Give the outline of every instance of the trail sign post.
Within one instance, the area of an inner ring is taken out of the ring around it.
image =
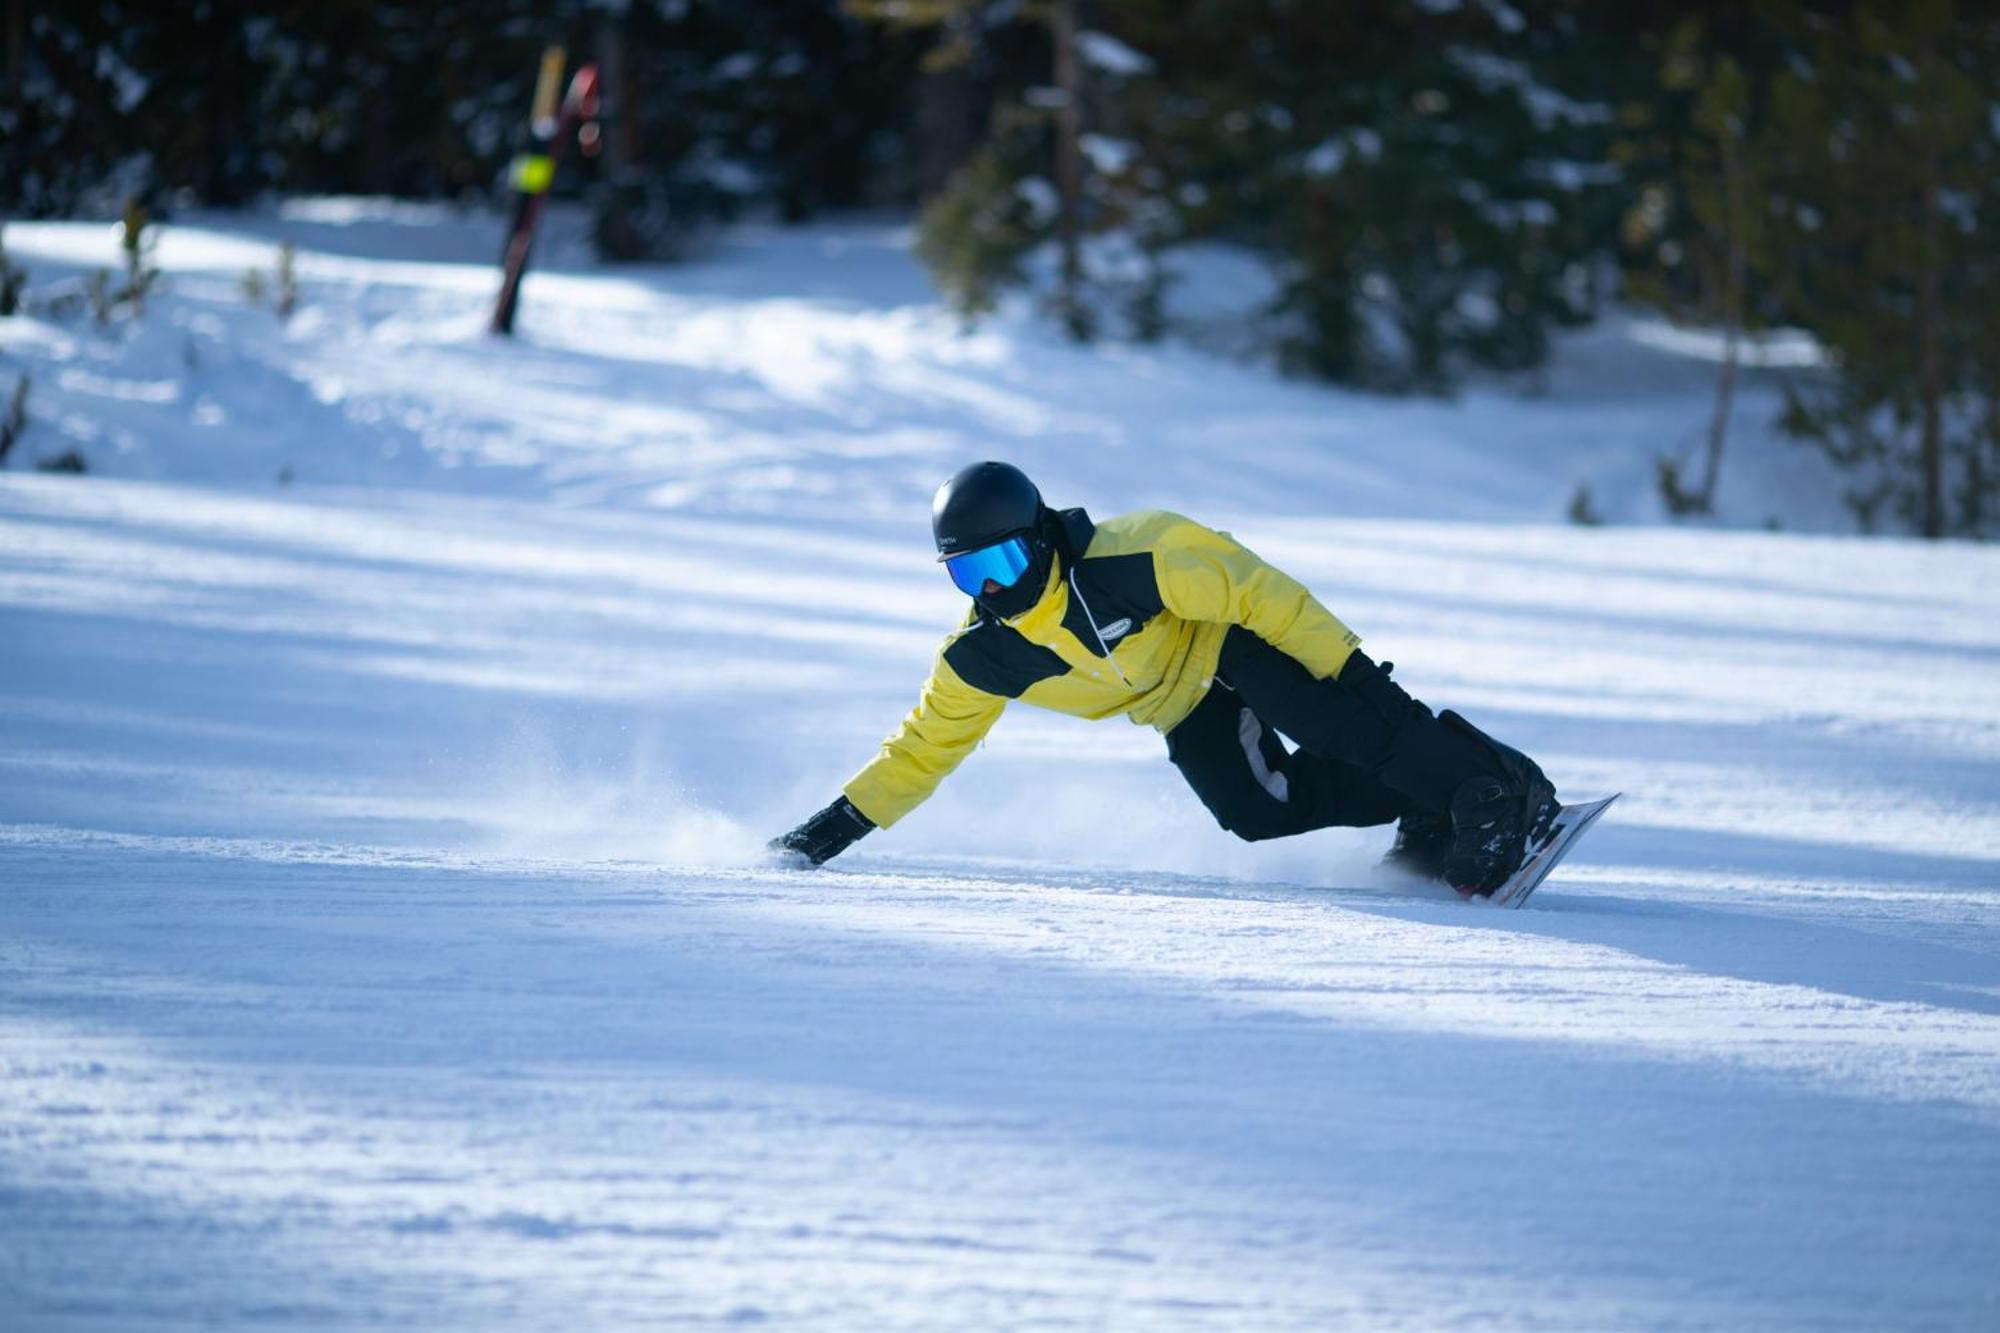
[[[535,229],[569,138],[576,137],[586,155],[594,154],[601,142],[596,123],[598,112],[598,77],[595,65],[586,64],[578,68],[558,111],[554,91],[559,87],[565,56],[561,47],[551,47],[544,55],[531,124],[531,147],[515,158],[509,169],[516,200],[513,223],[503,257],[503,280],[491,324],[493,333],[512,335],[521,280],[527,267]]]

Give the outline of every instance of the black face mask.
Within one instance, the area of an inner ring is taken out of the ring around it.
[[[1040,600],[1046,588],[1053,567],[1054,547],[1045,532],[1038,530],[1030,535],[1031,563],[1014,584],[991,595],[982,595],[975,600],[990,614],[1004,620],[1023,614]]]

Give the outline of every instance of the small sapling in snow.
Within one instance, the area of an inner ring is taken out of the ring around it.
[[[1582,526],[1601,526],[1605,520],[1596,508],[1589,486],[1585,483],[1579,483],[1567,508],[1567,516],[1572,523]]]
[[[281,320],[289,319],[296,309],[299,297],[299,289],[296,276],[296,246],[288,240],[278,248],[273,278],[268,279],[262,269],[254,268],[246,270],[238,285],[248,305],[261,307],[270,297],[274,311]]]
[[[0,317],[12,316],[19,312],[27,276],[26,271],[10,259],[5,252],[4,243],[0,241]]]
[[[124,285],[112,303],[128,305],[134,317],[143,316],[146,298],[159,277],[159,270],[148,263],[154,239],[148,234],[149,214],[134,196],[126,201],[121,230],[121,246],[125,264]]]
[[[274,309],[280,319],[289,319],[296,309],[299,297],[299,290],[296,274],[296,246],[287,240],[279,248],[277,259]]]
[[[25,430],[28,421],[26,407],[31,378],[25,373],[17,381],[4,416],[0,416],[0,467],[4,465],[7,456]]]

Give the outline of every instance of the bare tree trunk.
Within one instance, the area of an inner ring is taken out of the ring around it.
[[[392,164],[393,142],[391,119],[394,97],[391,56],[388,39],[372,27],[362,52],[363,74],[370,84],[363,101],[360,132],[361,159],[359,176],[363,192],[378,195],[393,194]]]
[[[1942,490],[1942,372],[1939,262],[1934,253],[1926,257],[1920,277],[1921,395],[1922,420],[1921,457],[1923,476],[1923,535],[1932,539],[1944,535],[1944,506]],[[1926,237],[1936,232],[1936,189],[1926,190]]]
[[[1076,0],[1055,0],[1051,14],[1055,80],[1062,99],[1056,114],[1056,160],[1059,201],[1058,235],[1061,252],[1061,303],[1064,319],[1072,336],[1081,340],[1087,332],[1081,298],[1081,166],[1080,157],[1081,83],[1077,49]]]
[[[18,181],[28,169],[27,148],[24,121],[26,106],[25,87],[26,17],[26,0],[10,0],[8,23],[8,75],[15,129],[12,138],[12,151],[7,154],[10,174]]]
[[[1995,420],[1994,401],[1989,391],[1985,437],[1967,451],[1966,466],[1967,490],[1966,531],[1973,536],[1983,536],[1986,492],[1988,486],[1983,459],[1984,450],[1996,449],[1996,443],[2000,443],[2000,421]]]
[[[923,73],[918,82],[916,190],[919,198],[927,201],[942,191],[954,172],[971,156],[986,135],[990,91],[971,67],[971,62],[961,60],[943,68]]]
[[[1741,330],[1744,320],[1744,291],[1747,262],[1744,169],[1742,158],[1743,127],[1739,119],[1723,134],[1721,145],[1725,192],[1726,272],[1723,296],[1725,355],[1718,374],[1715,408],[1708,437],[1704,471],[1698,491],[1698,508],[1703,512],[1713,512],[1739,368]]]
[[[15,108],[18,114],[24,103],[26,32],[26,0],[11,0],[8,25],[8,78]]]
[[[1944,378],[1942,274],[1944,260],[1941,198],[1942,172],[1935,125],[1919,131],[1924,135],[1923,243],[1918,276],[1918,321],[1921,411],[1921,464],[1923,475],[1922,531],[1925,538],[1942,538],[1945,528],[1942,445]],[[1926,48],[1923,68],[1927,87],[1933,52]]]
[[[612,180],[620,180],[638,161],[638,100],[634,95],[628,75],[628,52],[631,22],[629,5],[605,7],[598,15],[595,33],[603,103],[608,109],[608,130],[604,142],[607,173]]]

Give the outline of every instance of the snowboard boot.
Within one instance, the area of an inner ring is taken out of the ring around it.
[[[1412,858],[1420,845],[1435,853],[1442,843],[1441,865],[1433,874],[1467,896],[1489,896],[1547,836],[1560,807],[1545,774],[1521,752],[1498,742],[1449,709],[1435,716],[1390,678],[1390,664],[1378,666],[1357,651],[1342,672],[1338,682],[1364,699],[1389,723],[1393,733],[1375,773],[1387,785],[1411,798],[1416,811],[1437,812],[1418,817],[1410,833]],[[1401,827],[1391,859],[1416,868],[1414,861],[1398,855],[1406,839]]]
[[[1394,843],[1381,861],[1384,866],[1427,880],[1442,879],[1452,844],[1452,825],[1448,815],[1413,804],[1399,819]]]
[[[1438,715],[1439,726],[1451,729],[1483,746],[1497,770],[1468,777],[1454,791],[1450,807],[1451,845],[1442,877],[1465,895],[1488,896],[1503,883],[1548,836],[1561,809],[1553,786],[1535,763],[1519,751],[1498,742],[1449,709]]]

